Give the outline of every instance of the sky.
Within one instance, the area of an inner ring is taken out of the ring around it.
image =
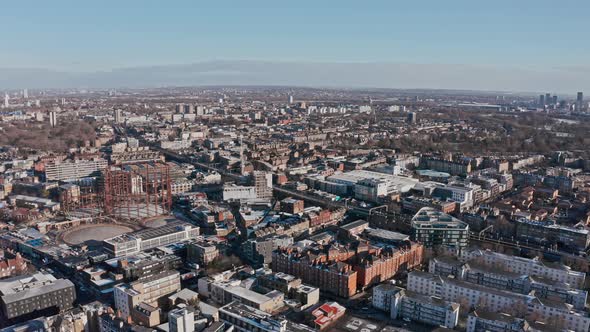
[[[3,2],[0,12],[0,29],[2,36],[0,51],[0,69],[14,69],[34,68],[70,72],[86,72],[107,71],[120,68],[191,64],[212,61],[236,61],[241,60],[298,63],[374,63],[477,66],[547,72],[554,70],[569,72],[588,71],[590,67],[590,44],[587,39],[590,28],[590,1],[584,0],[506,0],[484,1],[474,0],[352,1],[346,0],[252,1],[180,1],[123,0],[115,1],[20,0]],[[577,75],[575,79],[590,90],[590,83]]]

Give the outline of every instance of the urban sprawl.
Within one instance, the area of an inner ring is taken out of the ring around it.
[[[0,113],[0,331],[119,332],[127,331],[192,332],[273,332],[324,331],[347,332],[408,331],[589,331],[590,319],[587,305],[590,234],[590,110],[582,92],[565,95],[433,90],[325,89],[286,87],[181,87],[173,88],[99,90],[6,90]]]

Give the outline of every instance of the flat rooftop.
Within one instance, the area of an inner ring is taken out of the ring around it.
[[[424,207],[417,212],[412,219],[412,224],[421,227],[429,227],[427,226],[435,227],[439,227],[443,226],[449,228],[463,228],[468,229],[468,224],[462,221],[447,214],[430,207]]]
[[[351,185],[367,179],[374,180],[380,180],[387,181],[390,187],[392,187],[401,192],[406,192],[413,188],[419,181],[419,180],[407,177],[388,174],[364,170],[354,170],[346,173],[335,174],[326,178],[327,181],[334,182],[345,183]]]
[[[365,234],[370,237],[388,241],[400,242],[401,241],[409,241],[410,238],[409,235],[404,234],[392,231],[387,231],[389,230],[370,228],[370,227],[365,229]]]
[[[265,295],[263,295],[243,287],[237,286],[227,286],[226,290],[242,298],[254,303],[258,304],[262,304],[267,302],[271,300],[271,298]]]
[[[62,289],[72,287],[75,285],[69,280],[65,279],[56,279],[52,274],[36,273],[37,274],[13,277],[8,279],[0,280],[0,293],[4,302],[7,303],[13,302],[28,298],[37,296]]]

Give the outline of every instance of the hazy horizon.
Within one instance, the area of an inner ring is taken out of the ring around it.
[[[551,68],[543,71],[535,68],[528,68],[450,64],[427,64],[360,62],[345,62],[339,63],[317,62],[266,61],[246,60],[240,61],[226,60],[197,62],[188,64],[142,66],[118,68],[99,71],[62,71],[40,68],[0,68],[0,89],[41,88],[142,88],[172,86],[193,86],[216,85],[327,87],[340,88],[429,89],[517,92],[524,93],[548,92],[572,95],[579,91],[590,91],[590,68]]]

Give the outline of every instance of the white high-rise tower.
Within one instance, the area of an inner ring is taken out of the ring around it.
[[[240,175],[244,175],[245,163],[244,165],[243,147],[243,138],[241,134],[240,136],[240,167],[241,165]]]

